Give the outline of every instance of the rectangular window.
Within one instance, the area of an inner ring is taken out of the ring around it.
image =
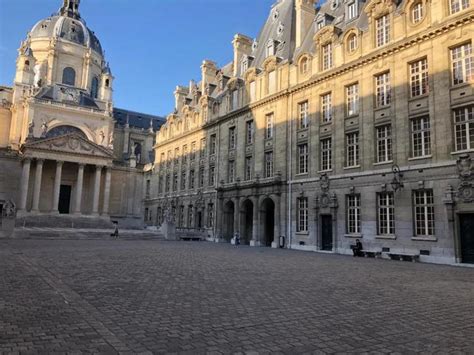
[[[255,81],[251,81],[249,85],[249,94],[250,102],[254,102],[256,99],[256,83]]]
[[[333,64],[332,44],[330,43],[327,44],[322,46],[322,70],[326,70],[331,68]]]
[[[352,133],[346,134],[346,167],[354,167],[359,165],[359,134],[358,132],[354,132]]]
[[[195,187],[195,171],[193,170],[191,170],[189,176],[189,187],[190,189],[194,189]]]
[[[210,166],[209,171],[209,186],[214,186],[215,184],[215,166]]]
[[[181,190],[185,190],[186,188],[186,173],[184,170],[181,174],[181,183],[180,188]]]
[[[187,163],[188,153],[188,149],[187,145],[185,145],[183,146],[182,165],[188,164]]]
[[[173,176],[173,191],[177,191],[178,189],[178,173],[174,173]]]
[[[325,171],[333,169],[332,168],[332,143],[331,138],[327,138],[329,139],[325,139],[321,140],[321,171]]]
[[[376,107],[381,107],[385,106],[390,105],[391,101],[391,92],[390,77],[390,73],[388,72],[375,76],[376,96]]]
[[[168,174],[166,175],[165,188],[165,192],[169,192],[171,187],[171,179],[170,174]]]
[[[460,108],[454,110],[455,139],[455,143],[456,151],[461,151],[474,149],[474,106],[469,106]]]
[[[395,217],[394,196],[394,192],[386,192],[377,194],[378,210],[378,235],[395,235]]]
[[[185,217],[185,213],[184,206],[181,205],[179,208],[178,226],[180,227],[184,227]]]
[[[428,71],[428,62],[426,58],[419,60],[410,64],[410,85],[411,97],[415,97],[427,94],[429,90]]]
[[[208,228],[212,228],[214,225],[214,204],[210,203],[209,205],[208,203],[208,213],[207,224]]]
[[[432,190],[419,190],[413,192],[413,199],[415,219],[415,236],[433,236],[435,233],[434,198]]]
[[[265,139],[269,139],[273,138],[274,119],[274,115],[272,112],[271,114],[267,114],[265,117]]]
[[[179,155],[180,157],[179,150],[180,152],[179,148],[175,148],[174,159],[174,163],[176,167],[179,163]]]
[[[204,138],[202,138],[200,142],[200,158],[204,158],[206,154],[206,139]]]
[[[216,134],[214,134],[210,136],[210,155],[215,155],[216,153],[216,149],[217,141]]]
[[[304,197],[297,199],[297,212],[298,216],[297,221],[297,232],[307,232],[308,230],[308,198]]]
[[[246,122],[246,144],[253,144],[254,134],[254,125],[253,120],[251,120]]]
[[[232,160],[228,162],[228,181],[229,183],[233,183],[235,180],[235,161]]]
[[[268,92],[269,94],[273,94],[276,90],[276,71],[274,70],[268,74]]]
[[[474,77],[474,57],[472,51],[472,47],[471,43],[468,43],[451,49],[452,74],[453,80],[453,84],[455,85],[473,81]]]
[[[236,148],[236,129],[235,127],[231,127],[230,129],[229,127],[229,149],[232,150]]]
[[[300,103],[298,106],[298,111],[299,116],[298,127],[300,129],[304,129],[308,127],[309,125],[309,106],[308,101],[307,101]]]
[[[148,198],[150,197],[151,183],[151,182],[148,178],[146,181],[146,197]]]
[[[356,83],[346,87],[346,110],[347,116],[358,114],[359,110],[359,90],[358,83]]]
[[[390,20],[389,15],[386,15],[381,17],[376,20],[376,46],[379,47],[384,45],[388,43],[390,39]]]
[[[265,178],[268,178],[273,176],[273,152],[269,151],[271,152],[266,152],[264,157],[265,159]]]
[[[248,181],[252,179],[253,162],[253,158],[250,156],[249,156],[245,158],[245,180]]]
[[[203,187],[205,182],[204,179],[205,181],[205,174],[204,169],[202,166],[199,170],[199,187]]]
[[[348,4],[347,7],[347,20],[349,20],[353,19],[357,17],[357,1],[353,1],[353,2]]]
[[[239,107],[238,102],[238,90],[234,90],[232,93],[232,110],[236,110]]]
[[[349,234],[361,234],[361,202],[360,195],[346,195],[347,217],[346,215],[347,233]]]
[[[306,143],[298,145],[298,169],[297,167],[298,174],[304,174],[308,173],[308,162],[309,158],[308,149],[308,144]]]
[[[194,226],[194,209],[193,205],[189,205],[188,208],[188,228],[193,228]]]
[[[161,153],[160,158],[160,164],[163,164],[165,160],[165,153]]]
[[[192,142],[191,145],[191,161],[194,161],[196,157],[196,142]]]
[[[332,96],[331,92],[321,96],[321,107],[322,121],[323,123],[332,121]]]
[[[461,11],[467,9],[470,5],[470,1],[468,0],[450,0],[450,14],[453,14]]]
[[[431,148],[430,125],[430,121],[428,116],[423,117],[412,119],[411,123],[412,131],[412,153],[413,157],[420,157],[427,156],[431,154]]]
[[[393,160],[392,153],[392,144],[391,125],[381,126],[376,128],[377,150],[377,163],[389,162]]]
[[[163,191],[163,176],[159,176],[158,183],[158,193],[160,193],[160,195]]]
[[[170,150],[168,150],[167,155],[167,167],[169,168],[171,166],[172,160],[172,151]]]

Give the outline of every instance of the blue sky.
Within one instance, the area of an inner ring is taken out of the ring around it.
[[[211,59],[222,65],[231,61],[233,55],[231,42],[234,34],[238,32],[255,38],[264,23],[275,0],[81,0],[81,15],[100,39],[115,78],[114,92],[115,106],[142,112],[160,115],[165,115],[172,111],[174,104],[173,92],[176,85],[187,85],[191,79],[200,80],[200,66],[203,59]],[[37,21],[52,14],[61,6],[63,0],[0,0],[0,85],[11,86],[14,77],[17,49],[27,33]]]

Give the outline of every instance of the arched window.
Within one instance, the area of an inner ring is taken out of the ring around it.
[[[110,81],[111,80],[107,79],[105,81],[105,86],[108,87],[109,87],[110,83]]]
[[[75,80],[76,74],[74,69],[70,67],[66,67],[63,71],[62,83],[68,85],[75,86]]]
[[[347,40],[347,51],[350,53],[352,53],[357,49],[358,45],[357,36],[355,33],[351,33],[353,34],[350,34]]]
[[[98,90],[99,82],[97,77],[93,77],[91,84],[91,96],[96,99],[98,98]]]
[[[300,74],[302,74],[303,75],[308,73],[309,65],[309,61],[307,57],[305,57],[301,59],[300,64]]]

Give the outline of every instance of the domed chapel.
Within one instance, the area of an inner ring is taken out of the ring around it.
[[[0,87],[0,164],[1,168],[0,187],[0,205],[12,200],[17,210],[17,225],[92,226],[110,225],[110,216],[125,226],[141,226],[143,213],[140,199],[135,198],[143,191],[143,170],[153,159],[153,148],[156,132],[164,121],[161,117],[115,108],[113,100],[113,87],[114,77],[99,40],[80,15],[80,0],[65,0],[56,13],[36,23],[21,44],[19,50],[13,87]]]

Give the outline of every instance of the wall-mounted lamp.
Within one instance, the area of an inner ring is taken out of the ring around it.
[[[398,165],[393,165],[392,168],[392,172],[394,176],[392,181],[391,183],[392,189],[396,192],[404,187],[404,185],[402,181],[403,176],[403,172],[402,174]]]

